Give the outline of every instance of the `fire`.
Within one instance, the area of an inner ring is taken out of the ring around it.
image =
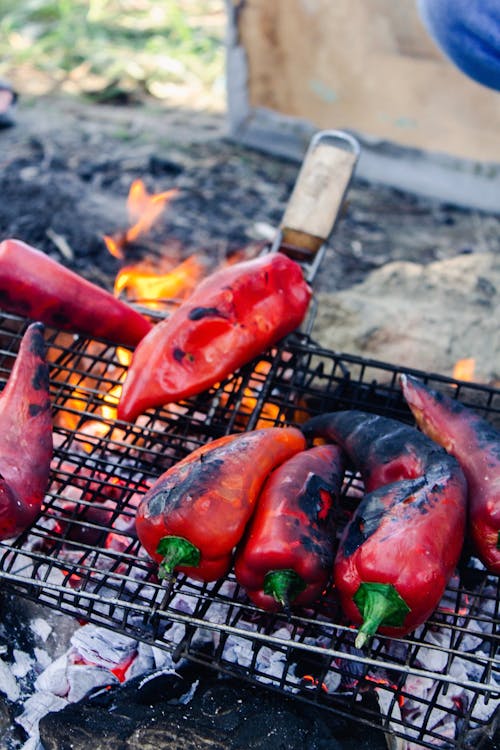
[[[221,398],[222,406],[229,408],[237,408],[238,412],[236,423],[239,427],[245,427],[257,407],[260,398],[259,393],[262,388],[261,375],[265,378],[269,372],[271,365],[268,361],[263,360],[257,363],[254,373],[248,384],[243,390],[243,395],[240,404],[231,404],[231,394],[235,391],[240,394],[242,382],[242,378],[238,378],[235,384],[232,380],[226,387]],[[280,413],[279,405],[269,402],[265,402],[262,406],[259,419],[258,419],[254,429],[260,429],[269,427],[285,421],[284,415]]]
[[[110,367],[108,359],[103,356],[108,347],[96,341],[88,342],[86,351],[77,354],[71,371],[62,370],[61,374],[66,387],[71,387],[71,394],[65,404],[65,409],[55,414],[55,424],[72,432],[76,430],[89,436],[89,442],[79,445],[84,451],[93,452],[95,439],[110,431],[109,424],[93,419],[97,415],[107,420],[116,420],[116,410],[126,372],[126,367],[130,364],[132,352],[119,346],[116,350],[116,363]],[[101,404],[96,411],[91,414],[85,411],[88,405],[89,392],[99,391]],[[59,334],[58,339],[63,347],[67,344],[67,334]],[[110,388],[107,376],[111,377],[114,382]],[[57,372],[53,376],[57,381]]]
[[[127,265],[119,271],[114,284],[114,292],[116,296],[125,293],[128,300],[140,303],[155,309],[160,307],[160,301],[178,300],[184,298],[191,292],[202,276],[204,269],[200,260],[194,255],[177,264],[164,252],[156,265],[147,259],[133,265]],[[131,184],[127,201],[127,212],[131,225],[128,229],[111,236],[105,234],[104,239],[107,249],[115,257],[123,261],[126,246],[151,230],[168,203],[178,192],[176,188],[150,195],[142,180],[137,179]]]
[[[118,348],[116,352],[116,366],[104,376],[99,369],[107,367],[103,361],[92,362],[83,357],[77,373],[71,373],[67,384],[73,388],[65,413],[58,415],[58,423],[71,431],[77,430],[88,439],[80,442],[80,448],[91,453],[97,439],[114,436],[118,440],[126,439],[124,431],[114,425],[123,384],[132,355],[129,350]],[[152,310],[165,309],[165,304],[177,305],[189,296],[206,271],[206,263],[195,254],[179,262],[166,252],[157,257],[144,259],[140,262],[122,267],[117,274],[114,285],[114,296],[125,295],[128,301],[146,306]],[[221,397],[221,407],[237,411],[236,424],[245,428],[255,411],[261,409],[255,429],[273,426],[286,420],[277,403],[263,402],[261,394],[270,368],[269,362],[261,361],[257,365],[249,382],[245,385],[242,377],[235,378],[225,389]],[[148,192],[142,180],[135,180],[131,185],[127,201],[127,212],[131,226],[126,230],[104,238],[109,253],[123,260],[125,247],[150,230],[164,209],[178,191],[174,188],[153,195]],[[259,246],[245,249],[224,260],[225,264],[235,263],[263,248]],[[89,392],[98,390],[99,406],[90,414],[84,414]],[[234,394],[238,395],[238,403],[234,403]],[[89,346],[94,353],[94,341]]]
[[[457,380],[467,381],[470,382],[474,380],[476,362],[474,358],[464,358],[457,361],[454,366],[453,371],[453,378]]]
[[[128,299],[145,304],[154,308],[160,307],[160,300],[172,300],[186,297],[194,288],[203,274],[203,265],[195,256],[191,256],[174,268],[164,273],[153,270],[148,262],[139,263],[133,266],[126,266],[120,270],[115,281],[114,290],[115,295],[119,296],[124,290]]]
[[[127,201],[127,213],[132,226],[126,231],[114,236],[104,236],[104,240],[109,251],[113,256],[120,259],[124,258],[123,249],[127,244],[131,243],[150,230],[163,211],[165,207],[178,192],[175,188],[160,193],[150,194],[147,190],[142,180],[138,179],[133,182],[130,188]]]

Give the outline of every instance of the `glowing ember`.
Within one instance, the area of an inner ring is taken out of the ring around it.
[[[311,687],[315,687],[320,686],[323,692],[328,693],[328,687],[324,682],[320,682],[318,679],[311,675],[304,675],[302,679],[305,683],[310,685]]]
[[[374,677],[366,674],[365,678],[366,680],[377,684],[386,687],[392,688],[396,693],[398,689],[397,685],[392,685],[388,680],[381,678]],[[400,694],[397,699],[400,707],[404,706],[404,697]]]
[[[97,415],[110,419],[116,419],[116,409],[121,391],[123,381],[126,373],[125,369],[130,362],[132,355],[129,350],[119,347],[115,350],[116,364],[111,369],[111,382],[103,376],[110,364],[101,356],[107,351],[107,346],[96,341],[89,342],[87,352],[78,354],[78,365],[69,375],[65,384],[73,387],[66,408],[56,412],[54,421],[56,425],[72,431]],[[99,393],[102,405],[90,413],[88,409],[89,394],[95,392]],[[52,376],[55,383],[58,379],[58,372],[54,369]],[[86,452],[92,452],[93,446],[89,445]],[[108,429],[106,425],[101,424],[100,429]],[[86,432],[81,426],[82,432]]]
[[[261,374],[264,382],[271,366],[268,361],[262,360],[256,364],[254,373],[247,386],[242,389],[242,378],[237,378],[236,382],[231,381],[225,388],[221,398],[222,405],[226,408],[238,410],[235,424],[239,427],[246,427],[259,402],[259,394],[262,387]],[[286,421],[284,415],[280,413],[279,405],[266,401],[262,406],[259,418],[256,423],[254,429],[267,428]],[[232,403],[231,394],[235,391],[242,394],[241,401],[236,404]]]

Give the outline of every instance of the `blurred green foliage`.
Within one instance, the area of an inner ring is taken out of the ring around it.
[[[110,99],[119,94],[150,94],[163,99],[174,85],[187,85],[207,91],[221,82],[224,64],[224,0],[108,0],[0,0],[0,74],[7,78],[14,76],[21,66],[25,76],[31,70],[51,81],[54,89],[71,84],[72,89],[99,98]]]

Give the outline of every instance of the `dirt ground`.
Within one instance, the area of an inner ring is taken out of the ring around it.
[[[130,185],[135,178],[143,179],[151,193],[175,187],[180,190],[153,233],[138,246],[128,248],[129,254],[169,254],[173,260],[199,251],[215,262],[245,247],[253,253],[256,243],[274,236],[301,165],[244,148],[227,137],[225,112],[187,109],[186,104],[171,109],[156,102],[124,107],[90,104],[78,97],[20,97],[16,126],[0,132],[0,238],[15,236],[40,248],[97,282],[110,287],[120,263],[107,253],[102,236],[128,227],[125,204]],[[355,179],[314,288],[321,292],[348,288],[391,260],[410,260],[424,263],[468,253],[498,250],[500,217],[462,209]]]

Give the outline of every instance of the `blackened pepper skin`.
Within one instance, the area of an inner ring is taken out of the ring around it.
[[[487,421],[458,401],[427,387],[424,383],[410,376],[402,376],[401,383],[404,396],[421,430],[429,437],[441,445],[458,460],[466,476],[468,488],[468,530],[475,552],[490,572],[500,575],[500,433]]]
[[[435,443],[416,429],[392,419],[356,411],[330,413],[310,419],[303,427],[304,433],[311,438],[321,438],[338,444],[344,449],[353,465],[361,473],[367,493],[357,508],[342,536],[334,564],[334,581],[345,614],[353,622],[361,625],[356,642],[359,648],[376,632],[398,636],[406,635],[427,620],[437,606],[454,571],[463,546],[466,514],[466,481],[458,462]]]
[[[138,509],[136,523],[138,537],[149,555],[160,564],[159,575],[163,577],[178,570],[198,580],[211,581],[223,577],[231,567],[234,548],[240,541],[254,508],[260,490],[269,473],[284,461],[305,448],[305,439],[298,429],[291,427],[264,429],[226,436],[199,448],[165,472],[144,496]]]
[[[343,461],[340,449],[333,445],[321,445],[297,454],[278,467],[269,477],[258,500],[255,512],[235,559],[235,572],[237,580],[245,589],[250,599],[263,609],[274,611],[291,606],[310,605],[320,598],[331,578],[335,542],[334,511],[338,502],[343,476]]]
[[[157,324],[136,349],[123,387],[118,409],[118,418],[132,422],[146,409],[165,405],[197,394],[216,384],[300,326],[307,312],[312,291],[304,279],[301,266],[278,251],[252,260],[234,264],[212,274],[201,282],[190,297],[167,319]]]
[[[41,509],[48,483],[50,463],[52,456],[52,421],[48,369],[45,359],[43,327],[40,323],[33,323],[27,329],[22,339],[19,350],[7,383],[0,396],[0,539],[7,539],[17,535],[32,523]]]

